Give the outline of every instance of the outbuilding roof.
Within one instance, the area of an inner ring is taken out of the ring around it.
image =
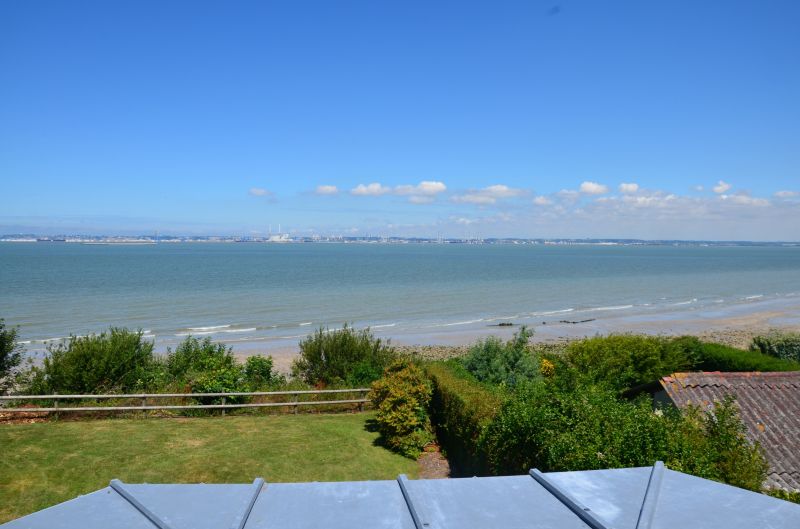
[[[737,528],[800,529],[800,505],[674,471],[658,463],[654,467],[550,473],[531,471],[530,475],[432,480],[409,480],[402,476],[394,481],[311,483],[268,483],[258,478],[253,484],[125,484],[115,480],[110,486],[5,524],[2,529],[258,529],[365,528],[420,529],[517,529],[596,529]]]
[[[671,400],[680,407],[691,405],[707,408],[729,395],[735,396],[749,440],[759,442],[765,452],[770,468],[765,487],[789,490],[800,490],[800,371],[789,372],[712,372],[678,373],[662,378],[661,383]]]

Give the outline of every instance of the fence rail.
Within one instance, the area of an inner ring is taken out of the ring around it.
[[[311,406],[353,404],[359,404],[359,409],[363,409],[363,405],[370,401],[365,397],[370,388],[354,388],[349,389],[279,391],[269,392],[188,393],[160,393],[80,395],[22,395],[0,396],[0,404],[4,401],[17,401],[46,400],[55,402],[52,407],[34,407],[10,408],[0,405],[0,412],[11,413],[44,413],[106,411],[186,410],[195,409],[219,409],[224,413],[226,409],[281,407],[293,407],[296,414],[299,406]],[[58,405],[60,400],[101,400],[103,399],[140,399],[142,404],[137,406],[80,406],[64,407]],[[174,398],[185,399],[202,397],[222,397],[222,404],[205,404],[159,405],[147,404],[148,400]],[[283,402],[235,403],[225,403],[225,399],[231,397],[268,397],[271,396],[294,396],[294,400]],[[311,400],[299,400],[300,395],[346,394],[359,393],[361,398],[317,401]]]

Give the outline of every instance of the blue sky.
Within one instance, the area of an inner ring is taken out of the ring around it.
[[[36,1],[11,0],[0,3],[0,232],[175,233],[259,234],[278,224],[293,233],[447,236],[614,237],[797,240],[800,226],[800,1],[524,2],[276,2]]]

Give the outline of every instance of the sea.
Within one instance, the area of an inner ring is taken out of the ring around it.
[[[68,335],[88,335],[115,326],[141,330],[160,352],[173,347],[187,336],[207,337],[247,350],[293,346],[317,328],[336,329],[346,324],[371,328],[376,335],[410,343],[433,343],[445,336],[491,333],[501,323],[537,326],[562,322],[594,321],[612,317],[671,319],[678,315],[740,313],[759,307],[784,308],[790,318],[800,303],[800,246],[669,246],[401,244],[344,244],[166,243],[150,245],[88,245],[52,242],[48,243],[0,243],[0,316],[8,325],[19,326],[20,338],[28,353],[35,356]]]

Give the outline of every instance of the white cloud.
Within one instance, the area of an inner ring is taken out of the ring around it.
[[[496,184],[477,190],[473,190],[461,195],[452,196],[453,201],[459,203],[467,203],[479,205],[490,205],[495,204],[498,200],[515,197],[525,194],[524,190],[500,184]]]
[[[730,184],[723,181],[724,180],[719,180],[716,186],[713,187],[713,191],[718,194],[722,194],[727,192],[727,191],[731,189],[731,185]]]
[[[371,183],[366,185],[360,184],[354,188],[350,192],[351,194],[357,196],[378,196],[390,193],[392,191],[390,187],[386,187],[379,183]]]
[[[635,183],[621,183],[619,186],[619,191],[624,194],[632,194],[636,193],[639,189],[639,185]]]
[[[724,194],[720,195],[720,199],[726,202],[738,205],[755,206],[767,206],[771,203],[767,199],[754,197],[749,195],[739,193],[741,194],[728,195]]]
[[[604,194],[608,192],[608,187],[605,185],[590,181],[585,181],[581,183],[579,189],[581,193],[593,195]]]
[[[339,191],[337,187],[333,185],[320,185],[316,187],[315,193],[318,195],[333,195],[338,194]]]
[[[704,191],[704,189],[705,189],[703,185],[697,185],[693,187],[694,190],[700,192]]]
[[[774,196],[777,198],[789,198],[800,197],[800,192],[797,191],[783,190],[775,193]]]
[[[533,200],[534,205],[543,206],[551,205],[554,202],[549,198],[544,196],[536,196]]]
[[[411,195],[408,200],[410,203],[419,205],[424,204],[428,204],[434,202],[435,198],[431,196],[419,195]]]
[[[268,190],[263,188],[254,187],[249,190],[249,194],[252,196],[263,197],[268,197],[273,195],[273,193],[272,192]]]
[[[447,187],[443,182],[437,181],[423,181],[415,186],[411,185],[401,185],[396,187],[394,192],[399,195],[410,195],[433,196],[446,191]]]

